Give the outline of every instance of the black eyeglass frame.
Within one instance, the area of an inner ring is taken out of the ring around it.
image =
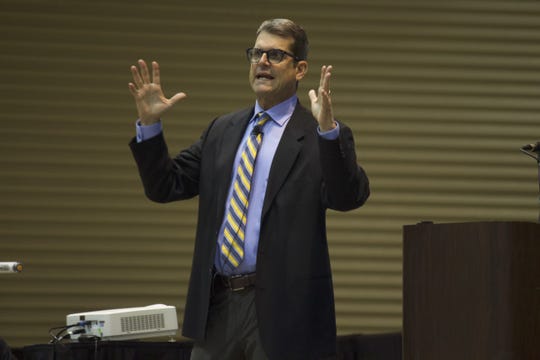
[[[258,48],[254,48],[252,47],[247,49],[246,50],[246,56],[249,63],[255,64],[260,61],[260,60],[264,54],[266,54],[268,61],[273,64],[277,64],[283,61],[285,55],[289,56],[295,60],[297,62],[303,60],[293,54],[283,50],[279,49],[275,49],[263,50]],[[260,57],[255,62],[249,54],[255,50],[259,52],[260,52]],[[271,57],[270,53],[274,51],[274,54],[279,54],[279,59],[276,63],[270,59]]]

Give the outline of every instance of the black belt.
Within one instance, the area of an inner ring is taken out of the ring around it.
[[[239,275],[234,275],[229,277],[218,274],[214,275],[213,287],[214,293],[217,293],[225,290],[236,291],[240,291],[255,286],[256,278],[256,273],[249,273],[251,274]]]

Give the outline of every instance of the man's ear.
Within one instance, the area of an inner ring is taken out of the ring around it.
[[[296,80],[298,81],[300,80],[307,74],[308,70],[308,65],[307,61],[303,60],[299,60],[296,67]]]

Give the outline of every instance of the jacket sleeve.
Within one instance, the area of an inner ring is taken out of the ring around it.
[[[180,152],[176,157],[172,158],[169,154],[168,148],[165,141],[162,133],[145,141],[139,143],[133,138],[129,145],[138,168],[139,174],[143,184],[146,196],[153,201],[162,203],[191,198],[198,195],[199,191],[199,182],[202,147],[204,143],[204,133],[199,140],[188,148]]]
[[[357,162],[353,135],[351,129],[340,122],[340,134],[336,140],[325,140],[319,136],[319,144],[322,174],[323,178],[323,199],[325,199],[327,207],[334,210],[345,211],[355,209],[363,205],[370,195],[370,190],[368,177],[363,169]]]

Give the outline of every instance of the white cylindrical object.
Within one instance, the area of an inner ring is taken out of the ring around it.
[[[0,262],[0,274],[11,273],[18,273],[22,271],[23,267],[21,263],[17,262]]]

